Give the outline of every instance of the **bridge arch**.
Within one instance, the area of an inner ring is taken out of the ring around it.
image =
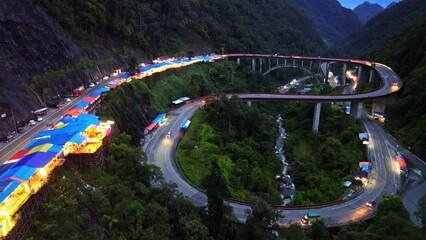
[[[272,67],[265,72],[261,74],[264,76],[265,76],[271,72],[278,69],[285,68],[297,68],[305,71],[309,73],[309,75],[310,75],[315,78],[321,87],[322,89],[323,87],[323,86],[319,78],[318,79],[318,74],[313,73],[310,69],[302,66],[290,64],[283,64],[279,65]]]

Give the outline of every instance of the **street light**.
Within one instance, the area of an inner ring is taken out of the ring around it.
[[[15,133],[18,133],[18,131],[15,118],[14,115],[13,109],[11,104],[9,103],[10,108],[11,112],[11,113],[13,120],[15,131]]]

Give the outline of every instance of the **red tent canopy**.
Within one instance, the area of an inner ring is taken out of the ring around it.
[[[9,161],[18,160],[25,156],[31,149],[27,149],[25,150],[21,150],[16,153],[11,157],[10,156]]]

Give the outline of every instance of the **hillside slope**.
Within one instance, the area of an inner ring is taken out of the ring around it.
[[[7,113],[7,118],[12,115],[10,109],[14,109],[16,118],[21,119],[30,114],[31,110],[55,103],[80,85],[86,85],[91,81],[116,67],[124,67],[132,55],[137,56],[139,60],[166,54],[170,55],[205,54],[211,51],[269,52],[314,54],[323,46],[320,39],[309,22],[289,1],[274,0],[257,2],[235,1],[160,0],[155,2],[132,0],[117,1],[113,0],[24,0],[22,1],[4,1],[0,6],[0,50],[2,54],[0,65],[3,74],[0,78],[0,114]],[[0,125],[4,125],[8,121],[4,120]],[[7,127],[0,130],[4,132]]]
[[[426,134],[426,108],[423,106],[426,101],[426,15],[415,24],[398,35],[390,42],[368,55],[369,58],[380,62],[384,62],[388,64],[400,75],[404,82],[404,86],[398,94],[396,102],[389,107],[389,121],[386,125],[387,129],[407,146],[411,146],[417,155],[426,160]]]
[[[358,30],[362,27],[362,24],[356,15],[352,10],[342,7],[337,0],[292,0],[294,4],[300,8],[308,17],[319,33],[320,33],[325,44],[329,46],[334,46],[347,36],[352,33]]]
[[[344,40],[337,48],[342,53],[346,56],[352,56],[356,55],[361,56],[369,52],[373,48],[377,47],[379,48],[397,34],[403,31],[404,29],[418,21],[420,18],[426,14],[426,5],[424,0],[405,0],[398,3],[392,7],[387,9],[375,17],[373,21],[368,22],[360,31],[355,33]]]

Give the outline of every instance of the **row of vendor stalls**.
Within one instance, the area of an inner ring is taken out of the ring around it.
[[[64,163],[65,157],[70,154],[77,154],[82,152],[89,153],[96,152],[102,145],[103,139],[111,133],[111,121],[101,122],[97,116],[86,113],[90,107],[98,101],[102,93],[109,91],[109,88],[100,88],[87,97],[64,114],[64,116],[54,125],[49,129],[38,133],[24,148],[20,150],[7,160],[4,164],[0,166],[0,238],[5,237],[15,225],[19,218],[17,213],[20,209],[31,196],[35,194],[48,182],[54,169],[60,166]]]
[[[5,237],[14,227],[19,218],[18,212],[22,206],[48,182],[54,169],[60,166],[64,163],[66,157],[71,154],[91,154],[96,152],[103,144],[103,139],[110,135],[113,121],[101,122],[97,116],[88,114],[92,108],[99,100],[102,94],[109,91],[114,87],[104,87],[98,89],[67,111],[61,119],[49,129],[38,133],[26,146],[11,157],[2,165],[0,165],[0,238]],[[139,73],[132,77],[126,74],[122,74],[115,79],[117,82],[116,87],[123,83],[149,76],[155,73],[164,71],[169,69],[182,67],[199,62],[211,62],[223,57],[219,55],[211,54],[206,56],[187,57],[162,61],[158,61],[154,64],[142,67]],[[160,116],[153,123],[161,122],[165,118],[165,114]]]

